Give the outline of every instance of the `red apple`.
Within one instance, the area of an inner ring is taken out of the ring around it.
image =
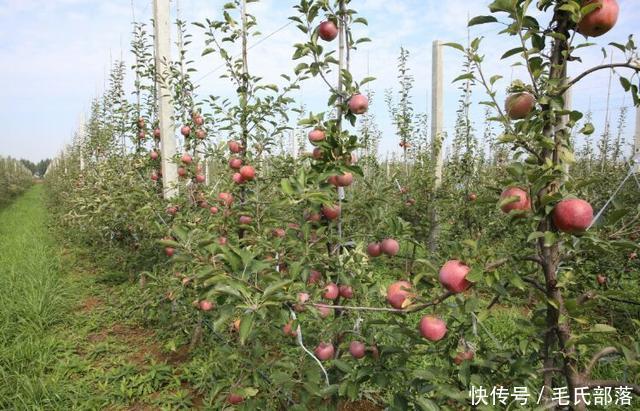
[[[196,182],[199,183],[204,183],[206,179],[204,175],[200,174],[197,174],[196,177]]]
[[[351,185],[353,181],[353,174],[349,172],[346,172],[346,173],[336,176],[336,184],[341,187],[346,187]]]
[[[245,183],[245,180],[239,172],[233,174],[232,179],[236,184],[241,184]]]
[[[228,142],[228,146],[229,150],[233,153],[240,153],[241,151],[241,147],[239,143],[233,140]]]
[[[246,165],[240,168],[240,173],[245,180],[249,181],[254,179],[255,177],[255,170],[252,166]]]
[[[361,94],[355,94],[349,99],[348,104],[349,109],[353,114],[357,114],[357,115],[365,113],[368,109],[369,103],[367,97]]]
[[[229,206],[234,203],[234,199],[232,194],[225,192],[221,192],[223,193],[219,193],[218,198],[224,205]]]
[[[178,210],[177,207],[171,206],[169,207],[167,207],[166,212],[171,215],[175,215],[176,214]]]
[[[171,247],[166,247],[165,249],[165,253],[168,257],[172,257],[175,253],[175,249]]]
[[[155,171],[151,173],[151,177],[150,177],[152,181],[157,181],[159,178],[158,174]]]
[[[197,126],[202,126],[204,123],[204,118],[202,116],[198,115],[193,118],[194,122]]]
[[[439,279],[441,283],[445,288],[453,293],[459,293],[466,290],[471,284],[470,282],[466,280],[466,276],[470,270],[469,267],[458,260],[449,260],[441,268],[439,272]]]
[[[144,128],[145,126],[145,122],[144,118],[140,118],[137,120],[137,124],[138,128]]]
[[[597,282],[599,285],[603,285],[607,283],[607,277],[601,274],[598,274],[596,278]]]
[[[311,270],[308,277],[307,284],[315,284],[319,282],[322,278],[322,274],[318,271],[316,270]]]
[[[323,298],[331,300],[334,300],[338,298],[339,294],[339,289],[337,285],[335,283],[331,282],[332,283],[327,284],[324,290],[323,297]]]
[[[221,235],[218,239],[218,244],[221,245],[226,245],[228,241],[226,237],[222,236]]]
[[[178,176],[182,177],[186,176],[187,172],[187,170],[183,167],[178,167],[177,172]]]
[[[219,211],[219,209],[217,207],[213,206],[211,206],[209,210],[210,210],[210,213],[214,215],[218,213]]]
[[[200,140],[201,140],[205,139],[206,135],[206,131],[202,129],[198,129],[196,132],[196,138]]]
[[[398,281],[388,286],[387,291],[387,300],[391,306],[397,309],[402,309],[409,300],[415,295],[412,291],[412,284],[407,281]]]
[[[432,316],[426,316],[421,319],[419,326],[421,335],[428,340],[433,341],[438,341],[442,339],[445,335],[447,331],[446,323],[442,320],[436,317]]]
[[[182,155],[181,160],[184,164],[191,164],[192,162],[192,157],[188,154],[186,153]]]
[[[319,129],[314,129],[308,133],[308,138],[311,143],[315,143],[323,141],[325,138],[325,133],[323,130]]]
[[[336,187],[338,187],[338,183],[337,176],[333,175],[334,176],[330,176],[327,178],[327,182],[332,185]]]
[[[235,169],[239,169],[241,168],[243,163],[241,158],[233,157],[229,160],[229,164],[230,168]]]
[[[298,303],[303,304],[305,304],[310,299],[310,295],[308,293],[304,293],[302,292],[297,294],[297,299]]]
[[[312,153],[312,157],[317,160],[318,160],[322,159],[324,154],[323,153],[322,149],[319,147],[315,147]]]
[[[286,233],[287,232],[283,229],[281,228],[277,228],[275,229],[274,229],[272,233],[273,233],[274,237],[281,238],[285,237]]]
[[[590,226],[594,216],[592,206],[587,202],[580,199],[566,199],[559,202],[555,207],[552,213],[552,218],[555,225],[562,232],[577,234],[582,233]]]
[[[318,28],[318,34],[321,39],[325,41],[331,41],[335,39],[338,35],[338,28],[334,22],[329,20],[321,22]]]
[[[516,187],[512,187],[503,191],[500,196],[501,200],[510,197],[516,196],[519,198],[514,201],[508,203],[501,206],[501,210],[505,213],[508,213],[514,210],[521,210],[523,211],[531,209],[531,204],[529,196],[527,192],[520,188]]]
[[[184,137],[188,137],[189,136],[191,132],[191,128],[190,127],[185,125],[181,127],[181,133]]]
[[[153,150],[150,153],[150,158],[153,160],[157,160],[159,157],[159,153],[157,151]]]
[[[243,215],[239,217],[239,224],[243,225],[247,225],[251,224],[252,220],[253,219],[249,216]]]
[[[315,356],[321,361],[325,361],[333,358],[335,354],[334,346],[330,343],[320,342],[314,351]]]
[[[381,255],[382,253],[381,247],[380,243],[370,243],[367,247],[367,252],[370,257],[377,257]]]
[[[213,303],[208,300],[201,300],[199,303],[199,308],[203,311],[209,311],[213,309],[214,305]]]
[[[155,128],[153,134],[154,138],[156,139],[160,139],[161,133],[160,129],[159,128]]]
[[[364,357],[366,353],[366,349],[365,344],[359,341],[352,341],[349,346],[349,351],[352,356],[357,359],[360,359]]]
[[[138,137],[140,140],[144,140],[145,136],[145,132],[144,130],[140,130],[138,133]]]
[[[334,206],[323,206],[322,208],[322,212],[325,217],[329,220],[334,220],[338,218],[341,214],[341,210],[340,206],[336,205],[332,205]]]
[[[244,399],[241,395],[234,393],[230,393],[227,397],[227,403],[231,404],[232,405],[236,405],[241,403],[245,400]]]
[[[398,254],[400,247],[399,243],[394,239],[388,238],[382,241],[380,245],[381,251],[386,254],[390,256],[394,256]]]
[[[345,285],[340,285],[339,288],[339,292],[340,296],[346,299],[349,299],[353,297],[353,290],[351,286]]]
[[[322,318],[326,318],[330,315],[332,310],[329,307],[325,306],[317,306],[316,308]]]
[[[582,2],[582,7],[594,3],[598,3],[600,7],[592,11],[582,18],[577,27],[578,32],[586,36],[597,37],[603,35],[614,27],[617,21],[619,13],[619,6],[616,0],[589,0]]]
[[[530,93],[526,92],[520,92],[518,93],[513,93],[508,96],[505,102],[505,109],[508,116],[512,119],[516,120],[525,118],[530,112],[534,109],[536,101],[534,96]]]
[[[293,321],[289,321],[288,323],[284,325],[282,329],[284,334],[287,336],[296,337],[297,335],[297,331],[293,329]]]
[[[321,219],[321,215],[318,213],[309,213],[306,217],[306,221],[313,222],[319,222]]]
[[[477,194],[475,193],[470,193],[468,196],[468,200],[473,202],[477,200]]]

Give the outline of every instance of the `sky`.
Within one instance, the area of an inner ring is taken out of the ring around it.
[[[130,67],[132,60],[129,50],[133,20],[150,21],[152,10],[151,0],[112,0],[104,3],[91,0],[0,0],[0,100],[0,156],[12,156],[36,161],[57,155],[77,129],[81,114],[88,111],[91,100],[103,92],[110,65],[115,59],[124,59]],[[357,33],[372,39],[354,52],[351,69],[356,79],[370,74],[378,79],[369,86],[378,96],[371,109],[383,133],[379,151],[383,157],[400,149],[383,98],[384,90],[397,85],[396,62],[401,45],[410,51],[409,67],[415,79],[413,100],[416,111],[430,111],[431,53],[433,40],[465,43],[467,37],[466,16],[488,14],[488,0],[352,0],[351,6],[370,22],[368,26],[358,26]],[[263,0],[250,4],[250,12],[256,16],[261,34],[249,42],[254,44],[270,34],[274,34],[250,50],[249,69],[270,82],[277,82],[280,74],[291,74],[296,63],[292,62],[293,44],[305,39],[293,24],[285,26],[297,0]],[[511,40],[496,36],[502,25],[479,25],[471,29],[471,37],[484,36],[481,51],[485,56],[485,72],[504,76],[497,86],[501,101],[511,79],[527,79],[521,68],[511,66],[515,59],[499,61],[500,56],[515,45]],[[579,51],[584,64],[573,63],[568,72],[574,76],[590,65],[604,62],[601,48],[612,41],[625,42],[629,34],[639,35],[640,4],[635,0],[619,0],[621,11],[618,23],[612,31],[596,40],[597,45]],[[596,135],[602,132],[605,122],[609,72],[603,71],[586,78],[573,91],[574,110],[593,110]],[[202,30],[190,25],[189,30],[194,36],[189,56],[197,61],[195,79],[208,75],[199,82],[201,95],[231,95],[233,90],[228,81],[219,79],[220,70],[212,72],[220,63],[212,54],[201,58],[199,53],[204,48]],[[459,91],[452,81],[462,70],[461,53],[446,47],[444,52],[445,116],[444,130],[451,132],[454,125]],[[220,18],[225,0],[172,0],[173,15],[189,22]],[[614,127],[621,107],[629,107],[625,138],[631,143],[635,125],[635,110],[614,76],[610,99],[610,115]],[[309,80],[292,97],[314,112],[323,111],[327,98],[326,87],[318,80]],[[470,112],[476,126],[481,133],[484,106],[476,104],[486,96],[477,88]]]

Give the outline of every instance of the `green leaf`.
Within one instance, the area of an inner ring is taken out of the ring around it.
[[[239,334],[240,340],[241,345],[244,345],[253,327],[254,321],[254,313],[250,311],[250,313],[243,315],[241,319]]]
[[[589,331],[589,332],[598,333],[613,333],[617,332],[616,328],[613,327],[606,324],[595,324]]]
[[[525,48],[521,47],[516,47],[518,48],[514,48],[506,52],[502,55],[501,59],[505,59],[512,56],[523,52],[524,50],[525,52]]]
[[[463,46],[457,43],[445,43],[442,45],[449,47],[451,47],[455,49],[459,50],[463,52],[465,52],[465,50]]]
[[[489,15],[490,16],[477,16],[468,21],[468,27],[489,23],[493,23],[498,22],[497,18]]]

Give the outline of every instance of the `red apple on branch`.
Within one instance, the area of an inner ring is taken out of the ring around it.
[[[438,341],[442,339],[445,335],[447,331],[446,323],[442,320],[436,317],[432,316],[424,316],[421,320],[419,324],[420,334],[426,339],[430,341]]]
[[[325,217],[329,220],[334,220],[338,218],[341,214],[341,210],[340,206],[336,205],[332,205],[334,206],[323,206],[322,208],[322,212]]]
[[[323,130],[319,129],[316,128],[308,133],[308,138],[311,143],[317,143],[322,141],[325,140],[325,133]]]
[[[511,197],[518,197],[512,201],[511,201],[501,206],[501,210],[505,213],[508,213],[514,210],[525,211],[531,209],[531,204],[529,196],[527,192],[520,188],[516,187],[512,187],[503,191],[500,197],[501,200]]]
[[[387,291],[387,300],[391,306],[397,309],[403,309],[409,303],[411,298],[415,295],[412,291],[412,284],[407,281],[398,281],[388,286]]]
[[[227,403],[233,405],[241,404],[244,400],[244,399],[241,395],[234,393],[230,393],[227,397]]]
[[[380,245],[381,251],[389,256],[394,256],[398,254],[400,247],[399,243],[395,239],[387,238],[382,241]]]
[[[373,258],[380,256],[382,253],[382,251],[380,243],[370,243],[367,247],[367,252],[370,257],[375,257]]]
[[[322,40],[327,41],[333,41],[338,35],[338,28],[333,21],[328,20],[322,22],[318,27],[318,35]]]
[[[614,27],[617,21],[619,13],[619,6],[616,0],[589,0],[582,2],[582,7],[595,3],[598,3],[599,7],[585,15],[578,24],[577,31],[585,36],[596,37],[600,36],[606,33]]]
[[[369,103],[367,97],[361,94],[355,94],[349,99],[348,104],[349,110],[354,114],[358,115],[363,114],[368,110]]]
[[[458,260],[450,260],[443,265],[439,272],[439,279],[442,285],[448,290],[454,293],[459,293],[466,290],[471,284],[465,277],[469,273],[470,269],[469,267]]]
[[[331,282],[325,286],[324,292],[323,294],[323,298],[330,300],[334,300],[338,298],[339,294],[339,288],[335,283]]]
[[[244,166],[240,168],[240,173],[244,180],[245,180],[249,181],[254,179],[255,177],[255,170],[252,166],[248,165]]]
[[[235,141],[232,140],[228,142],[228,147],[231,153],[240,153],[241,151],[241,147],[239,143]]]
[[[191,128],[190,127],[185,125],[181,127],[181,133],[184,137],[188,137],[189,136],[191,132]]]
[[[315,356],[321,361],[325,361],[333,358],[335,354],[334,346],[330,343],[321,342],[317,346],[314,351]]]
[[[365,344],[359,341],[352,341],[349,346],[349,351],[353,358],[360,359],[364,357],[366,353],[366,348]]]
[[[521,92],[510,94],[507,98],[505,104],[505,109],[507,114],[511,119],[516,120],[525,118],[530,112],[534,109],[536,101],[535,97],[531,93],[525,92]]]
[[[587,202],[580,199],[564,199],[556,205],[552,213],[552,218],[555,225],[560,231],[573,234],[583,233],[590,225],[594,216],[592,206]]]

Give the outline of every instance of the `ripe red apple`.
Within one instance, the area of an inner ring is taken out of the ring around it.
[[[281,238],[285,237],[286,233],[286,231],[282,228],[277,228],[272,231],[273,235],[278,238]]]
[[[159,153],[157,151],[153,150],[150,153],[150,158],[153,160],[157,160],[159,157]]]
[[[191,164],[192,162],[192,156],[186,153],[182,155],[181,160],[184,164]]]
[[[345,285],[340,285],[339,288],[339,292],[340,296],[346,299],[349,299],[353,297],[353,289],[351,286]]]
[[[402,309],[406,303],[415,295],[412,291],[412,284],[407,281],[398,281],[388,286],[387,291],[387,300],[391,306],[397,309]]]
[[[365,344],[359,341],[352,341],[349,346],[349,351],[352,356],[357,359],[360,359],[364,357],[366,353],[366,349]]]
[[[321,361],[325,361],[333,358],[335,354],[334,346],[330,343],[320,342],[314,351],[315,356]]]
[[[321,22],[318,28],[318,34],[321,39],[325,41],[331,41],[335,39],[338,35],[338,29],[335,23],[329,20]]]
[[[361,94],[355,94],[349,99],[348,104],[349,109],[353,114],[357,114],[357,115],[365,113],[368,109],[369,103],[367,97]]]
[[[191,132],[191,128],[190,127],[185,125],[181,127],[181,133],[184,137],[188,137],[189,136]]]
[[[636,252],[631,252],[628,257],[629,260],[633,260],[637,259],[638,255]]]
[[[205,139],[206,135],[206,131],[202,129],[198,129],[196,132],[196,138],[200,140],[201,140]]]
[[[505,102],[505,109],[508,116],[512,119],[516,120],[525,118],[530,112],[534,109],[536,101],[534,96],[530,93],[526,92],[520,92],[518,93],[513,93],[508,96]]]
[[[159,178],[158,174],[156,174],[158,173],[154,171],[151,173],[151,177],[150,177],[152,181],[157,181]]]
[[[219,193],[218,198],[224,205],[229,206],[234,203],[234,199],[232,194],[225,192],[221,192],[223,193]]]
[[[204,123],[204,118],[202,116],[198,115],[193,118],[194,122],[197,126],[202,126]]]
[[[183,167],[178,167],[177,172],[178,176],[183,177],[185,177],[187,173],[187,170]]]
[[[145,126],[145,122],[144,118],[140,118],[137,120],[137,124],[138,128],[144,128]]]
[[[331,308],[330,308],[326,306],[317,306],[316,308],[322,318],[327,318],[331,313]]]
[[[228,142],[228,147],[231,153],[240,153],[241,151],[241,147],[239,143],[235,141],[232,140]]]
[[[318,160],[322,159],[324,154],[323,153],[322,149],[319,147],[315,147],[312,153],[312,157],[317,160]]]
[[[249,216],[243,215],[239,217],[239,224],[243,225],[247,225],[251,224],[252,220],[253,219]]]
[[[325,138],[325,133],[323,130],[319,129],[316,128],[308,133],[308,138],[311,143],[315,143],[323,141]]]
[[[211,301],[207,300],[201,300],[199,303],[199,308],[203,311],[209,311],[213,309],[214,305]]]
[[[332,185],[336,187],[338,187],[338,183],[337,176],[333,175],[334,176],[330,176],[327,178],[327,182]]]
[[[165,249],[165,253],[168,257],[172,257],[175,253],[175,249],[171,247],[166,247]]]
[[[240,173],[243,178],[244,179],[248,181],[253,180],[255,177],[255,170],[252,166],[248,165],[244,166],[240,168]]]
[[[377,257],[381,255],[382,251],[380,243],[370,243],[367,247],[367,252],[370,257]]]
[[[336,184],[341,187],[346,187],[351,185],[353,181],[353,174],[349,172],[346,172],[346,173],[336,176]]]
[[[204,183],[206,179],[204,175],[200,174],[197,174],[196,177],[196,182],[199,183]]]
[[[599,285],[603,285],[607,283],[607,277],[601,274],[598,274],[596,278],[597,282]]]
[[[449,260],[441,268],[439,272],[439,279],[441,283],[445,288],[454,293],[459,293],[466,290],[471,284],[470,282],[466,280],[466,276],[470,270],[470,267],[469,267],[458,260]]]
[[[598,3],[600,7],[592,11],[582,18],[577,27],[577,31],[585,36],[596,37],[603,35],[614,27],[617,21],[619,13],[619,6],[616,0],[590,0],[582,2],[582,7],[594,3]]]
[[[227,403],[231,404],[232,405],[236,405],[241,403],[245,400],[244,399],[241,395],[234,393],[230,393],[227,397]]]
[[[210,213],[214,215],[218,213],[219,211],[219,209],[217,207],[213,206],[211,206],[209,210],[210,210]]]
[[[284,334],[287,336],[296,337],[297,335],[297,331],[293,329],[293,321],[289,321],[288,323],[284,325],[282,329]]]
[[[587,202],[580,199],[566,199],[559,202],[555,207],[552,213],[552,218],[555,225],[559,230],[563,232],[576,234],[584,232],[588,228],[594,218],[592,206]]]
[[[514,210],[531,210],[531,204],[529,196],[527,192],[520,188],[516,187],[512,187],[507,189],[502,192],[500,198],[501,200],[509,197],[516,196],[519,198],[515,201],[502,205],[501,209],[504,213],[508,213]]]
[[[306,217],[306,221],[313,222],[319,222],[321,219],[321,215],[318,213],[309,213]]]
[[[170,206],[166,208],[166,212],[171,215],[175,215],[177,213],[178,209],[178,208],[174,206]]]
[[[218,244],[223,246],[227,244],[228,241],[226,237],[222,236],[221,235],[218,239]]]
[[[316,270],[311,270],[308,277],[307,284],[315,284],[319,282],[322,278],[322,274],[318,271]]]
[[[239,172],[233,174],[232,179],[236,184],[241,184],[245,183],[245,180]]]
[[[468,196],[468,200],[473,202],[477,200],[477,194],[475,193],[470,193]]]
[[[303,304],[305,304],[310,298],[310,294],[301,292],[297,294],[297,299],[298,303]]]
[[[394,256],[398,254],[400,247],[399,243],[394,239],[388,238],[382,241],[380,245],[381,251],[386,254],[390,256]]]
[[[341,214],[341,210],[340,206],[336,205],[332,205],[334,206],[323,206],[322,208],[322,212],[325,217],[329,220],[334,220],[338,218]]]
[[[323,298],[331,300],[334,300],[338,298],[339,294],[339,289],[338,287],[335,283],[331,282],[325,286],[324,292],[323,294]]]
[[[146,135],[144,130],[140,130],[138,133],[138,137],[140,140],[144,140],[145,136]]]
[[[470,350],[465,350],[467,351],[458,352],[455,357],[453,361],[456,365],[460,365],[461,363],[465,361],[469,361],[473,359],[475,354],[474,353],[474,352]]]
[[[233,157],[229,160],[229,164],[230,168],[235,169],[239,169],[241,168],[243,163],[241,158]]]
[[[156,139],[160,139],[161,136],[161,132],[159,128],[155,128],[153,134],[154,138]]]
[[[419,326],[421,335],[428,340],[433,341],[437,341],[442,339],[446,335],[447,331],[446,323],[442,320],[436,317],[432,316],[426,316],[421,319]]]

